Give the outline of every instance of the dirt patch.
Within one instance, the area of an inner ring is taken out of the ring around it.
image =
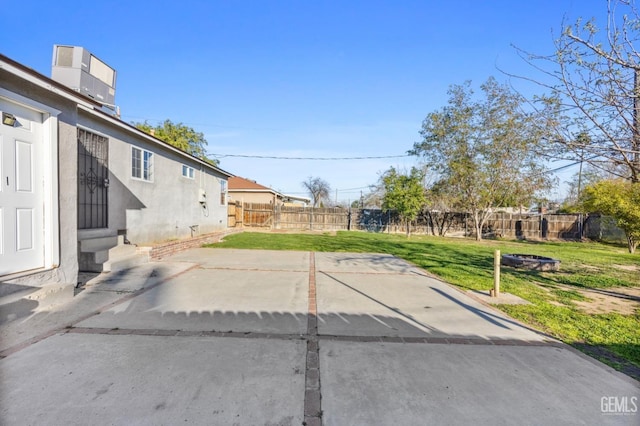
[[[600,272],[601,270],[601,268],[595,266],[583,264],[579,266],[582,269],[589,270],[595,272]]]
[[[570,289],[576,291],[591,300],[585,301],[574,301],[573,303],[581,310],[586,313],[594,314],[617,313],[624,315],[634,315],[640,308],[640,288],[636,287],[631,288],[627,287],[620,287],[604,289],[577,289],[569,287]],[[561,287],[566,288],[566,286]]]
[[[614,268],[632,272],[637,271],[639,271],[640,273],[640,266],[634,265],[613,265]]]
[[[586,298],[588,300],[572,300],[571,302],[583,312],[591,314],[595,314],[618,313],[624,315],[632,315],[640,311],[640,287],[618,287],[603,289],[587,289],[561,284],[546,285],[536,282],[539,288],[546,292],[550,299],[552,298],[552,289],[557,289],[577,293]],[[557,306],[565,306],[567,305],[557,300],[547,300],[548,303]]]

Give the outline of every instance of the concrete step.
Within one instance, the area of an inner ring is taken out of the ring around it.
[[[119,242],[119,237],[116,235],[112,236],[98,237],[93,238],[85,239],[79,241],[80,247],[80,252],[95,252],[107,250],[117,246]]]
[[[109,259],[126,257],[133,256],[137,253],[137,248],[135,245],[127,244],[120,244],[108,250],[108,257]]]
[[[85,272],[104,272],[113,270],[112,268],[120,263],[128,263],[136,264],[143,263],[141,259],[133,261],[128,261],[129,258],[135,258],[137,253],[136,246],[124,243],[124,235],[119,235],[115,236],[111,236],[90,238],[79,241],[80,252],[79,255],[79,270]]]
[[[1,283],[0,286],[2,295],[0,298],[0,325],[17,319],[26,317],[32,314],[37,310],[45,309],[52,306],[70,301],[74,295],[75,283],[52,283],[37,287],[22,285]]]
[[[101,250],[93,252],[88,252],[89,254],[93,254],[93,262],[98,264],[102,264],[112,259],[117,258],[121,258],[133,256],[136,254],[136,247],[131,245],[127,245],[121,244],[107,250]]]
[[[137,254],[134,249],[134,254],[130,255],[111,258],[103,264],[103,272],[115,272],[125,270],[135,266],[143,264],[148,263],[150,258],[148,254],[140,253],[142,254]]]

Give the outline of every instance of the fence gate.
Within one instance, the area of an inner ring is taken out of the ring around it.
[[[235,227],[236,225],[235,215],[236,213],[236,204],[234,203],[228,203],[227,216],[227,226],[230,227]]]
[[[228,203],[228,227],[241,227],[243,222],[241,217],[243,217],[242,212],[243,209],[241,203],[238,202]]]
[[[248,227],[272,227],[274,222],[274,205],[270,203],[243,203],[242,208],[243,226]]]

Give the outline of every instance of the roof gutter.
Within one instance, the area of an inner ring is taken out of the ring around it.
[[[51,92],[65,99],[76,103],[79,109],[117,126],[129,132],[146,139],[153,144],[160,145],[181,156],[197,162],[204,166],[217,172],[227,177],[232,177],[234,175],[208,163],[200,158],[196,157],[142,131],[139,129],[98,109],[102,107],[100,103],[82,95],[75,91],[45,76],[40,73],[17,62],[1,54],[0,55],[0,69],[4,70],[14,75],[35,85]]]
[[[78,105],[79,109],[108,122],[128,132],[143,138],[152,143],[157,145],[160,144],[165,148],[181,156],[197,162],[206,167],[228,177],[232,177],[234,175],[217,167],[210,164],[203,160],[177,148],[135,127],[100,110],[82,105]]]
[[[71,89],[52,80],[34,70],[26,67],[0,54],[0,68],[35,85],[73,102],[86,107],[100,106],[100,104],[80,95]]]

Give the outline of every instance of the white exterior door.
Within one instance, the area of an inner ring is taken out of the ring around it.
[[[15,115],[16,121],[13,127],[0,122],[0,276],[44,267],[44,203],[43,114],[4,100],[0,98],[0,111]]]

